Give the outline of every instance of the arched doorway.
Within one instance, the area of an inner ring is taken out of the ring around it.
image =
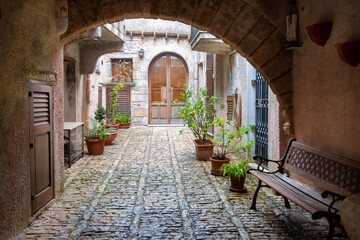
[[[187,65],[183,58],[176,54],[172,53],[163,53],[154,58],[149,67],[149,124],[178,124],[183,122],[177,117],[178,108],[184,105],[181,101],[181,93],[185,91],[185,87],[184,84],[188,82],[189,74]]]

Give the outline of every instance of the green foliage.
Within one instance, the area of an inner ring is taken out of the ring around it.
[[[248,169],[247,159],[244,159],[244,160],[237,163],[231,163],[223,164],[221,168],[221,171],[223,175],[224,176],[229,175],[227,176],[234,177],[238,177],[240,181],[241,176],[242,177],[244,177],[246,176],[246,172]]]
[[[117,113],[119,114],[116,114],[115,121],[117,123],[129,123],[131,119],[130,115],[126,114],[127,115],[121,115],[121,113]]]
[[[111,114],[111,118],[110,122],[113,123],[115,123],[116,112],[116,108],[118,105],[118,100],[119,94],[118,96],[118,91],[124,89],[122,88],[126,87],[124,82],[120,82],[115,86],[113,87],[111,92],[110,93],[111,107],[110,105],[109,111]]]
[[[105,120],[106,114],[106,109],[105,111],[104,107],[100,106],[98,106],[96,112],[95,110],[95,114],[94,118],[99,122],[101,122]]]
[[[130,78],[130,73],[134,71],[133,70],[132,67],[127,64],[130,64],[124,61],[120,60],[119,63],[117,71],[115,75],[111,77],[111,81],[112,80],[115,78],[119,78],[121,83],[125,81],[125,78]]]
[[[85,139],[87,140],[96,139],[102,139],[106,138],[107,134],[112,131],[117,130],[114,128],[106,128],[103,123],[103,120],[99,122],[94,119],[95,118],[90,118],[91,123],[92,127],[91,128],[87,128],[86,131]]]
[[[246,143],[242,142],[242,138],[247,135],[250,130],[251,129],[245,126],[240,127],[236,127],[237,123],[230,120],[225,120],[222,118],[216,118],[213,122],[215,127],[221,128],[219,130],[220,137],[214,140],[216,145],[217,145],[214,151],[213,156],[215,159],[224,160],[227,154],[231,151],[236,151],[237,153],[241,153],[246,152],[252,148],[255,142],[252,140]],[[229,128],[235,129],[234,131],[230,131]]]
[[[207,95],[207,88],[203,87],[199,89],[199,93],[196,100],[194,99],[192,90],[188,89],[183,93],[181,93],[181,98],[185,106],[178,109],[180,118],[184,119],[184,124],[188,126],[194,134],[195,138],[201,142],[201,143],[206,144],[208,129],[212,126],[212,122],[209,119],[216,116],[216,111],[215,107],[219,100],[219,96],[211,96],[210,99]],[[184,85],[188,88],[188,84]],[[182,132],[180,130],[180,135]]]

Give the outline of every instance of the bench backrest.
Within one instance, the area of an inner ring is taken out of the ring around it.
[[[298,175],[305,176],[316,184],[326,189],[342,195],[348,196],[354,193],[360,193],[360,161],[356,161],[322,151],[297,142],[294,140],[289,143],[290,145],[285,156],[285,169]]]

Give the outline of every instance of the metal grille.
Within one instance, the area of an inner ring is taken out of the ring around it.
[[[286,159],[286,164],[290,165],[318,178],[319,178],[329,183],[344,189],[352,193],[356,193],[360,192],[360,169],[353,168],[344,164],[335,161],[330,158],[323,156],[292,146],[292,147]]]
[[[268,156],[268,83],[260,73],[256,71],[256,113],[255,117],[256,119],[255,142],[255,154],[267,158]]]

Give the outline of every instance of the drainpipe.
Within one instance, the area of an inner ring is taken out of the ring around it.
[[[85,83],[85,87],[84,102],[83,104],[85,105],[83,119],[86,127],[89,127],[89,121],[90,103],[90,90],[91,80],[91,76],[90,74],[86,74],[84,75]]]

